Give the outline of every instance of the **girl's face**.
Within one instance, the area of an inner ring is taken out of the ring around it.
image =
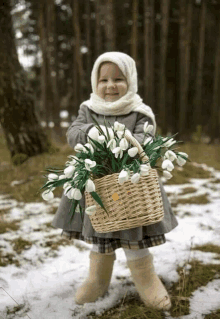
[[[113,102],[117,100],[123,96],[127,93],[128,85],[125,77],[117,65],[111,62],[106,62],[101,65],[101,67],[99,73],[99,75],[97,87],[97,95],[103,99],[108,102]]]

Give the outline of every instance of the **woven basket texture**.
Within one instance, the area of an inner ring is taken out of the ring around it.
[[[93,198],[90,193],[85,192],[85,200],[86,208],[93,205],[96,205],[96,211],[93,215],[89,215],[92,225],[96,232],[101,233],[106,233],[154,224],[162,220],[164,216],[164,211],[157,170],[151,168],[149,171],[149,175],[145,176],[141,176],[138,183],[133,183],[129,180],[120,185],[118,181],[119,173],[116,173],[93,180],[96,188],[96,192],[101,199],[109,215],[109,217],[105,211]]]

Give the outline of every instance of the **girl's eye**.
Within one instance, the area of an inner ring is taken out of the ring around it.
[[[117,77],[116,81],[122,81],[124,79],[118,78]]]

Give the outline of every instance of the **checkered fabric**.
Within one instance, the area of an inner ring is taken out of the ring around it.
[[[84,241],[89,244],[94,244],[98,246],[98,252],[103,254],[112,252],[119,248],[123,248],[136,250],[155,246],[160,245],[166,242],[166,240],[165,235],[149,236],[145,236],[143,240],[132,242],[127,240],[112,238],[87,237],[84,237],[81,232],[69,231],[64,231],[64,229],[60,235],[69,239],[76,239]]]

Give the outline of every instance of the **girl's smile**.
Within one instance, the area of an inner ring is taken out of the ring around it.
[[[104,62],[100,67],[98,82],[97,89],[97,95],[104,99],[104,100],[109,102],[113,102],[117,100],[127,93],[128,85],[125,77],[119,68],[115,63],[109,62]]]

